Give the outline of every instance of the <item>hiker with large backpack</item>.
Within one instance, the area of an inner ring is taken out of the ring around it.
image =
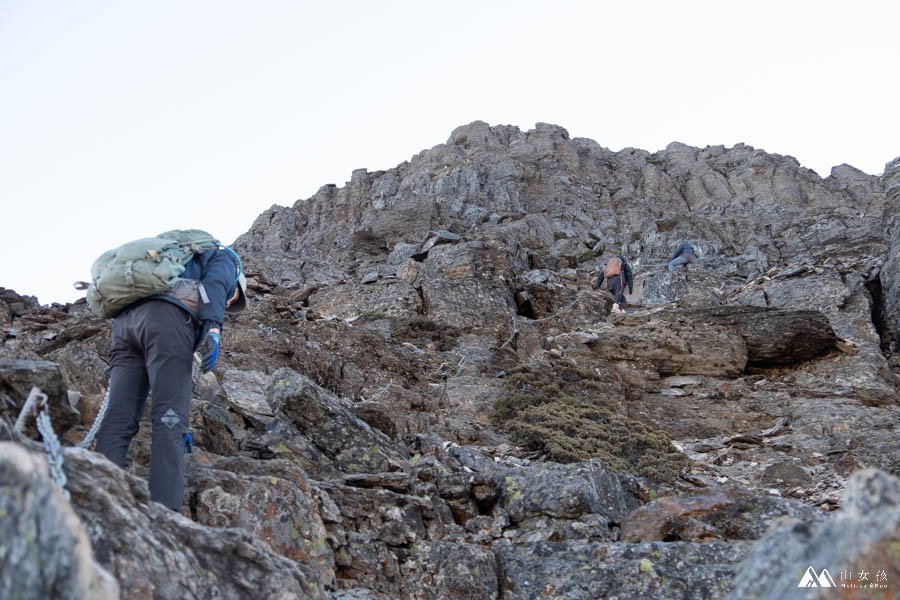
[[[177,511],[181,510],[184,486],[184,455],[190,444],[189,410],[192,393],[192,363],[195,350],[201,355],[201,370],[206,373],[214,368],[218,356],[225,311],[238,312],[246,306],[246,282],[238,255],[204,232],[197,230],[167,232],[156,237],[135,241],[105,253],[94,264],[87,294],[89,304],[101,316],[114,318],[111,337],[108,409],[96,437],[96,450],[123,468],[129,445],[138,430],[148,392],[151,396],[152,443],[149,487],[151,499]]]
[[[592,287],[596,290],[600,288],[606,279],[607,284],[607,288],[614,296],[613,312],[625,312],[624,308],[627,302],[625,296],[624,291],[627,285],[629,294],[633,294],[633,275],[632,270],[623,253],[609,259],[606,263],[599,271],[598,276]]]
[[[677,266],[684,265],[687,270],[687,263],[698,265],[698,259],[702,254],[702,250],[697,246],[692,245],[689,241],[684,240],[675,250],[671,256],[667,266],[669,272],[673,272]]]

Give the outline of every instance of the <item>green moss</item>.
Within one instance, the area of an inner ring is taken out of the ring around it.
[[[603,383],[592,372],[567,364],[558,364],[550,368],[540,367],[533,370],[520,366],[512,370],[506,380],[507,394],[496,400],[491,418],[494,423],[507,429],[516,443],[544,451],[550,459],[559,462],[576,462],[589,459],[601,459],[611,470],[634,473],[658,481],[669,481],[679,474],[687,463],[686,457],[675,448],[665,434],[640,421],[630,419],[620,412],[616,402],[607,399]]]
[[[510,476],[506,476],[504,479],[504,492],[506,496],[509,501],[514,501],[522,497],[522,493],[517,484],[515,480]]]

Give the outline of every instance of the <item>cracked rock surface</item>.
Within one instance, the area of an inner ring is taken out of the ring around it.
[[[633,148],[615,152],[547,123],[527,131],[477,122],[455,129],[448,140],[387,171],[356,170],[344,186],[325,185],[312,197],[265,211],[233,245],[245,260],[250,292],[247,310],[225,324],[216,372],[195,377],[191,421],[196,450],[188,457],[182,516],[149,501],[146,484],[150,440],[147,422],[133,442],[124,471],[88,450],[65,450],[70,503],[53,488],[32,421],[20,436],[10,428],[33,384],[49,393],[51,419],[65,446],[79,442],[95,417],[105,392],[109,323],[90,314],[84,302],[46,307],[11,290],[0,289],[0,526],[12,543],[0,544],[0,597],[10,590],[73,590],[71,597],[420,599],[491,598],[780,598],[794,591],[807,569],[884,571],[890,594],[898,594],[898,391],[900,323],[900,164],[896,159],[877,177],[842,164],[823,179],[794,160],[747,146],[695,148],[675,143],[654,154]],[[612,295],[591,285],[605,260],[623,251],[636,275],[625,313],[612,312]],[[685,238],[704,250],[699,264],[668,272],[670,252]]]

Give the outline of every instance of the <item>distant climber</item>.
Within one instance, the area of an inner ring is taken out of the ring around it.
[[[684,265],[687,269],[687,263],[698,264],[698,259],[702,254],[702,250],[698,247],[693,245],[685,239],[675,250],[671,256],[668,265],[668,271],[673,272],[678,265]]]
[[[124,467],[130,442],[138,431],[148,393],[152,395],[151,417],[152,436],[149,480],[150,498],[178,512],[182,509],[184,484],[184,455],[191,442],[189,431],[189,411],[192,394],[192,363],[195,350],[201,354],[201,370],[207,372],[213,369],[217,359],[225,311],[238,312],[244,308],[246,283],[238,254],[215,243],[201,249],[196,243],[188,244],[192,250],[177,281],[186,284],[138,299],[116,314],[111,334],[110,356],[109,406],[96,438],[96,450],[120,467]],[[149,240],[166,239],[169,234],[182,232],[170,232]],[[136,263],[131,272],[139,273]]]
[[[598,276],[592,287],[596,290],[601,287],[605,279],[607,283],[607,288],[614,296],[613,312],[625,312],[624,308],[627,303],[624,292],[627,285],[629,293],[633,294],[633,275],[632,270],[623,253],[620,254],[609,259],[606,263],[599,271]]]

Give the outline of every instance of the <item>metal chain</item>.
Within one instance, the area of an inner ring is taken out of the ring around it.
[[[53,429],[48,413],[46,405],[40,407],[36,421],[37,427],[42,436],[44,449],[46,454],[51,476],[54,481],[66,499],[70,500],[69,492],[65,488],[67,481],[67,477],[63,469],[63,464],[64,460],[62,448],[58,438]]]
[[[39,387],[33,386],[23,406],[14,426],[15,433],[22,433],[28,416],[36,412],[36,408],[44,404],[48,401],[47,395],[43,393]]]
[[[103,402],[90,429],[82,441],[75,445],[76,448],[87,449],[93,441],[107,413],[110,403],[110,391],[107,389]],[[196,354],[192,369],[192,380],[200,376],[200,371],[199,364],[196,360]]]
[[[54,431],[49,415],[49,407],[48,396],[36,386],[33,386],[13,429],[18,433],[22,433],[27,419],[32,413],[36,414],[36,426],[42,438],[42,442],[47,459],[51,477],[67,500],[71,499],[69,493],[65,488],[67,481],[67,477],[63,469],[64,459],[62,447],[58,438]]]
[[[28,415],[35,411],[37,428],[41,435],[51,477],[68,501],[71,495],[66,489],[67,477],[63,468],[64,462],[63,450],[58,437],[55,433],[49,415],[48,397],[38,387],[33,387],[15,424],[15,431],[21,433]],[[103,402],[90,429],[83,440],[74,447],[82,449],[88,448],[93,441],[104,419],[110,404],[110,394],[108,388]],[[199,364],[195,362],[192,369],[192,379],[200,376]]]
[[[74,447],[84,449],[88,448],[93,441],[101,425],[109,407],[110,395],[108,388],[102,405],[96,416],[93,424],[83,440]]]

